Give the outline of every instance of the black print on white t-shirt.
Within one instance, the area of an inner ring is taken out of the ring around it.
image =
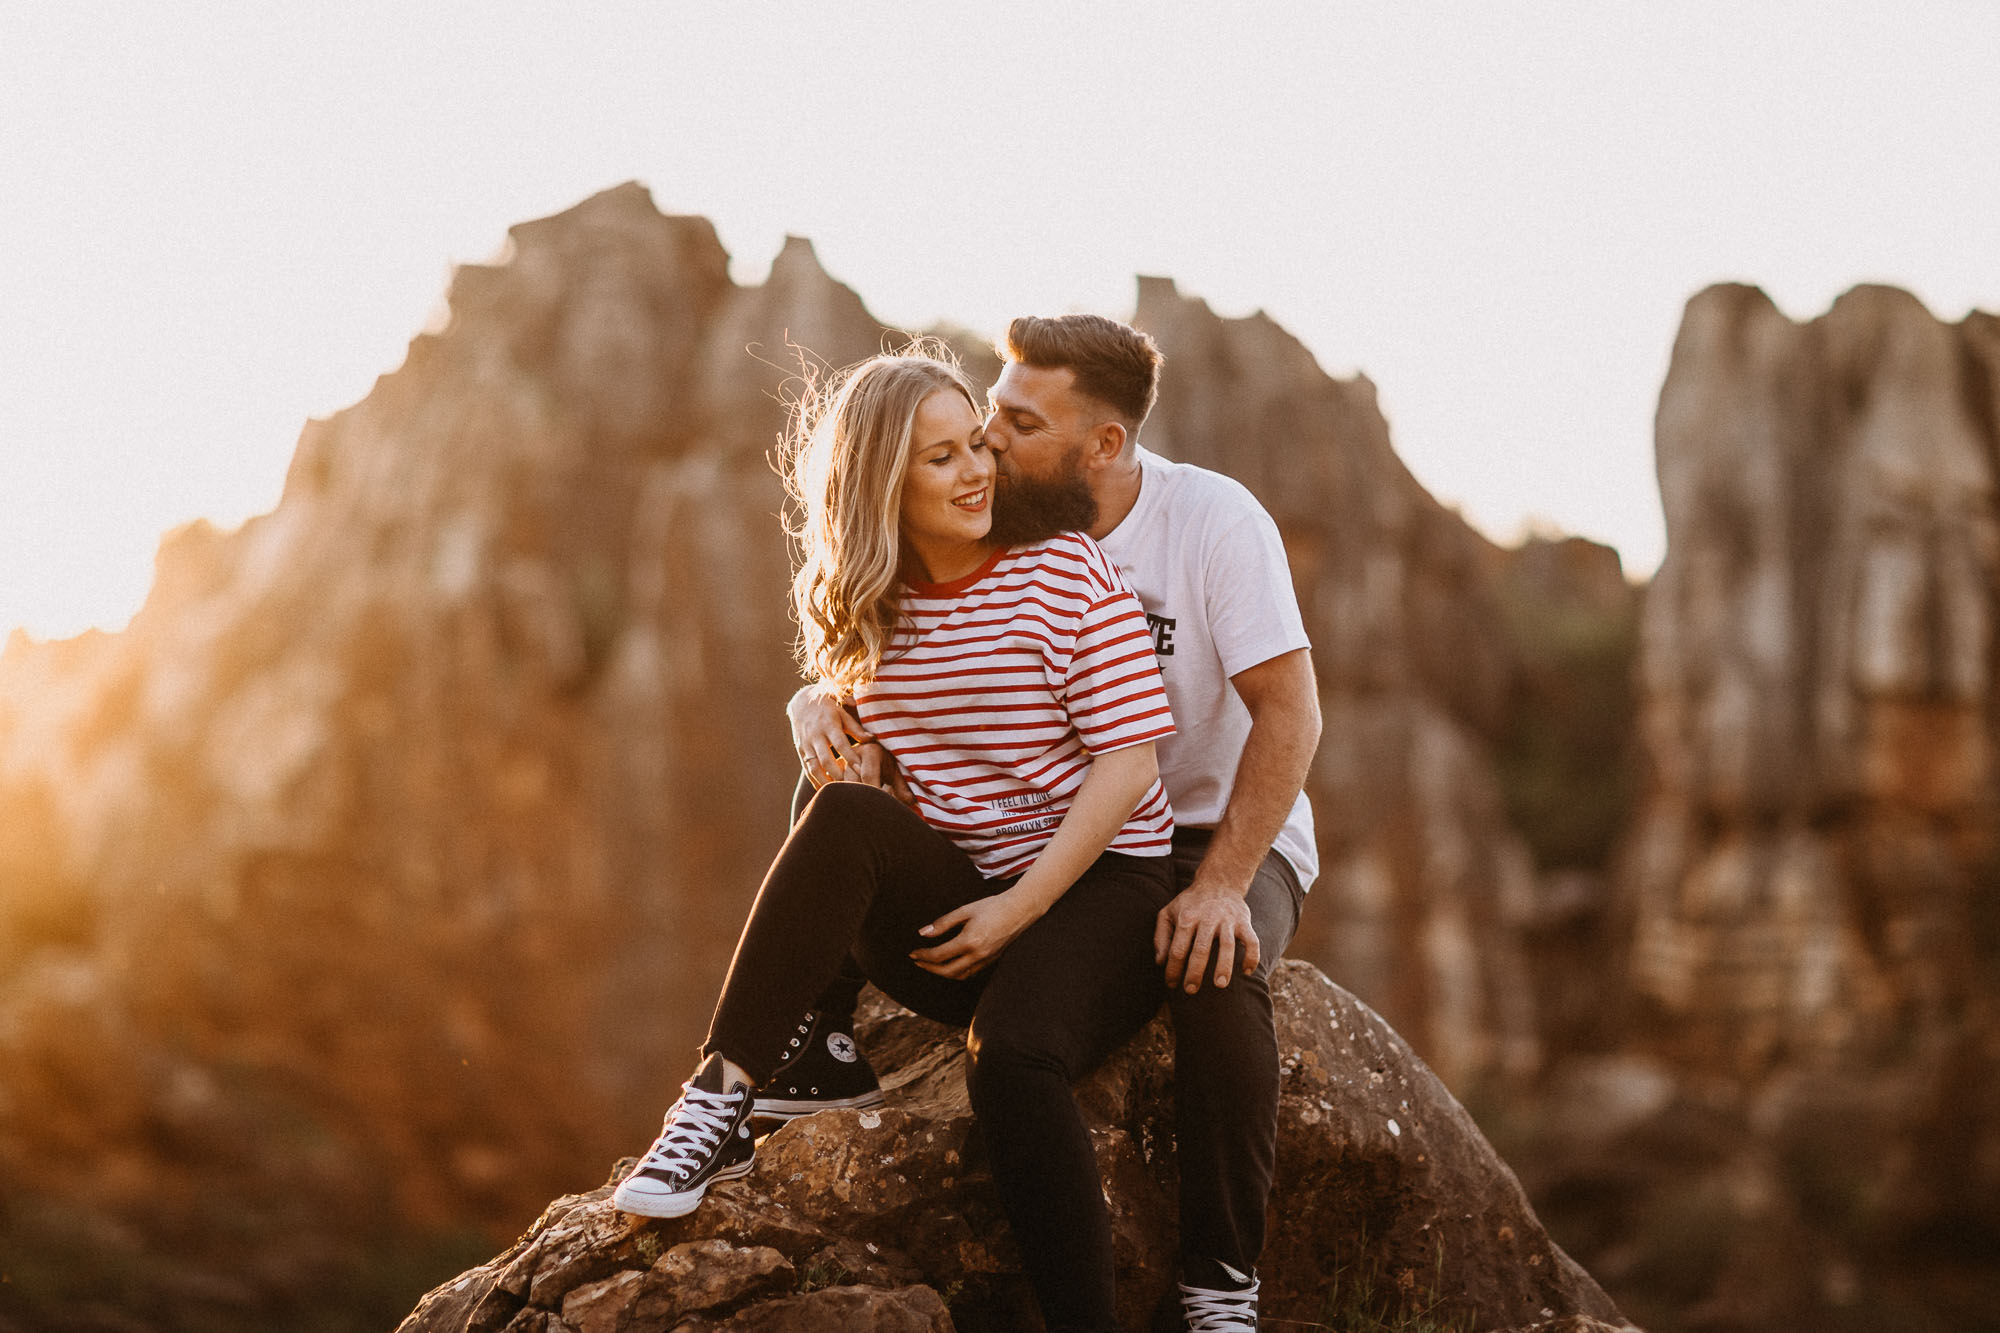
[[[1152,634],[1155,656],[1165,657],[1174,655],[1173,638],[1177,620],[1148,613],[1146,617]]]

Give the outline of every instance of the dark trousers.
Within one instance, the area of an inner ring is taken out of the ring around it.
[[[1193,996],[1178,988],[1168,993],[1175,1043],[1177,1153],[1180,1183],[1181,1252],[1185,1281],[1200,1288],[1234,1287],[1217,1263],[1252,1272],[1265,1241],[1266,1210],[1274,1171],[1279,1090],[1279,1060],[1268,979],[1296,929],[1304,892],[1290,865],[1273,850],[1253,878],[1247,897],[1261,952],[1257,970],[1245,975],[1239,954],[1226,989],[1207,981]],[[1187,887],[1206,852],[1213,830],[1189,828],[1175,832],[1173,858],[1178,888]]]
[[[1169,858],[1138,858],[1107,852],[987,969],[962,981],[939,977],[916,966],[908,953],[930,945],[916,930],[959,905],[1004,889],[1008,882],[985,879],[964,853],[885,792],[857,784],[835,782],[814,795],[766,876],[732,961],[704,1049],[722,1053],[760,1080],[769,1077],[798,1018],[834,981],[849,950],[869,980],[898,1002],[930,1018],[969,1026],[967,1083],[1000,1197],[1050,1333],[1114,1330],[1114,1271],[1109,1220],[1090,1139],[1071,1088],[1150,1018],[1161,1000],[1151,941],[1154,918],[1174,892]]]

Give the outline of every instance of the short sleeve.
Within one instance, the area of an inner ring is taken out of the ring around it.
[[[1168,736],[1175,730],[1166,692],[1153,652],[1152,635],[1137,596],[1122,587],[1091,605],[1083,614],[1065,677],[1065,698],[1072,724],[1086,748],[1094,754],[1106,753]]]
[[[1293,587],[1289,562],[1275,522],[1258,506],[1219,529],[1204,558],[1206,605],[1210,634],[1225,675],[1230,677],[1283,654],[1310,646]]]

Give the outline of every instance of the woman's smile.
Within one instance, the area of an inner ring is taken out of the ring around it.
[[[990,548],[991,500],[996,461],[986,445],[982,423],[967,399],[956,393],[942,391],[931,394],[919,405],[911,427],[910,451],[900,502],[900,525],[909,555],[927,582],[945,582],[977,567]]]

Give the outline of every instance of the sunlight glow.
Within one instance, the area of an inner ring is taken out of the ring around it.
[[[316,11],[232,3],[162,6],[86,0],[20,9],[0,50],[0,177],[12,182],[0,223],[0,622],[47,636],[122,624],[143,598],[159,534],[201,514],[229,526],[274,504],[301,423],[360,398],[434,314],[452,263],[491,256],[510,226],[637,177],[667,210],[708,214],[751,281],[794,231],[888,323],[996,329],[1024,310],[1129,313],[1134,272],[1166,274],[1225,314],[1265,309],[1339,375],[1362,370],[1378,385],[1399,452],[1432,492],[1502,539],[1535,519],[1617,544],[1634,574],[1652,570],[1664,545],[1650,462],[1652,409],[1684,300],[1714,280],[1757,281],[1796,317],[1811,317],[1861,279],[1906,285],[1947,320],[2000,304],[2000,153],[2000,118],[1978,115],[2000,47],[2000,8],[1968,1],[1892,12],[1864,4],[1606,6],[1583,0],[1445,10],[1351,4],[1228,8],[1024,3],[997,9],[619,4],[556,12],[530,5],[357,3]]]

